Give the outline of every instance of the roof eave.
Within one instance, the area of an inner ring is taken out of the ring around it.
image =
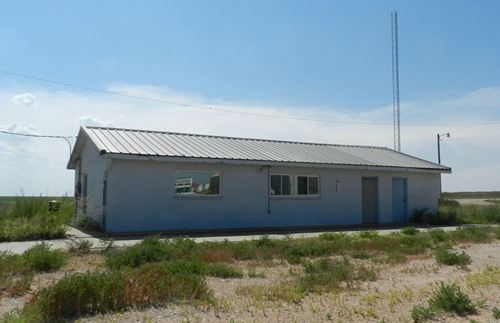
[[[451,168],[447,167],[439,168],[430,168],[410,167],[392,166],[370,165],[335,164],[331,163],[316,163],[294,162],[278,161],[256,160],[234,159],[203,158],[199,157],[185,157],[171,156],[149,155],[128,154],[120,153],[100,152],[110,158],[124,160],[158,161],[183,162],[192,162],[216,164],[227,164],[246,165],[269,166],[310,167],[336,168],[339,169],[378,170],[387,170],[417,172],[448,173],[452,172]]]

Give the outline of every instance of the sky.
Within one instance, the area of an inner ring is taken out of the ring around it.
[[[7,71],[129,95],[148,97],[163,100],[155,102],[89,91],[0,73],[0,130],[24,133],[75,136],[80,125],[99,125],[247,137],[392,147],[391,10],[398,10],[399,24],[402,151],[436,162],[436,133],[451,132],[451,137],[442,140],[442,163],[453,168],[453,174],[443,176],[443,190],[451,191],[500,190],[500,27],[500,2],[496,1],[221,1],[189,1],[93,1],[77,2],[55,1],[3,1],[0,5],[0,71]],[[66,169],[69,148],[63,140],[15,137],[0,134],[0,195],[73,195],[73,172]],[[381,125],[355,124],[265,117],[224,112],[220,110],[226,110],[311,119],[374,123]],[[165,101],[214,107],[211,111],[170,104]]]

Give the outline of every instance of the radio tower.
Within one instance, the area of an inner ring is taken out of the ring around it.
[[[400,123],[400,106],[399,83],[399,66],[398,43],[398,19],[397,12],[391,12],[391,21],[392,43],[392,75],[393,97],[393,120],[394,142],[394,150],[401,151]]]

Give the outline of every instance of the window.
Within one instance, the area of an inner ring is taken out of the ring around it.
[[[220,195],[220,172],[202,171],[178,171],[175,175],[175,195]]]
[[[315,196],[319,195],[319,176],[315,175],[314,176],[300,175],[282,175],[272,174],[270,180],[270,194],[276,196]]]

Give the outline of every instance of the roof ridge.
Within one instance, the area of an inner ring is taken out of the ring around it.
[[[82,126],[83,128],[96,129],[116,130],[138,132],[142,132],[157,133],[175,135],[193,136],[215,138],[229,139],[244,140],[261,141],[266,142],[287,143],[294,144],[315,145],[322,146],[345,147],[366,148],[386,150],[392,150],[389,148],[381,146],[359,145],[336,144],[326,143],[302,142],[298,141],[284,140],[262,139],[257,138],[241,137],[237,137],[214,135],[174,132],[157,130],[139,129],[126,128],[103,126]]]

